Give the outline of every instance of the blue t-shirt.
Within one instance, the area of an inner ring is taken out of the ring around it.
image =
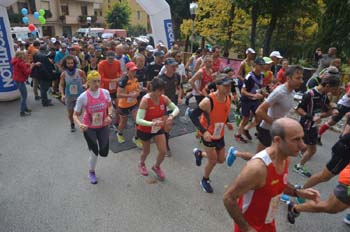
[[[68,56],[68,51],[67,51],[64,53],[61,52],[63,51],[56,51],[56,54],[54,60],[55,63],[59,63],[67,54]]]

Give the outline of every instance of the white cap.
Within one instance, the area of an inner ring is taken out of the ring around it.
[[[151,45],[147,45],[146,50],[149,52],[153,52],[154,50],[153,46]]]
[[[256,53],[254,49],[250,48],[249,47],[246,51],[246,54],[251,53],[255,54]]]
[[[55,43],[56,42],[56,38],[54,37],[53,37],[49,40],[51,40],[51,43]]]
[[[279,51],[273,51],[272,53],[271,51],[270,57],[273,57],[274,56],[281,59],[284,57],[282,56],[281,55]]]

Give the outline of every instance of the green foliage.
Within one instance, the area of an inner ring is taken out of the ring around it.
[[[107,23],[111,29],[127,29],[129,25],[130,16],[131,14],[131,10],[127,3],[128,2],[117,2],[107,14],[106,19]]]
[[[147,32],[146,28],[141,25],[137,25],[133,26],[130,25],[128,28],[128,35],[131,36],[136,37],[142,35],[146,35],[147,33]]]

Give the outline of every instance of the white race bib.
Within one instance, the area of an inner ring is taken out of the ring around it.
[[[103,122],[103,112],[95,112],[97,113],[93,113],[92,116],[92,126],[102,126]]]
[[[221,137],[221,133],[223,129],[225,124],[223,123],[215,123],[214,127],[214,131],[212,137],[214,139],[220,139]]]
[[[109,90],[116,90],[116,81],[110,81],[109,84]]]
[[[127,103],[133,103],[135,100],[135,98],[133,98],[129,97],[128,99],[127,97]],[[131,92],[131,94],[134,94],[136,92]]]
[[[159,126],[155,126],[153,125],[151,129],[151,133],[156,133],[163,127]],[[162,121],[162,117],[154,119],[153,118],[152,122],[158,122]]]
[[[69,91],[71,95],[77,95],[78,93],[78,86],[75,84],[71,84],[69,87]]]
[[[268,212],[265,220],[265,224],[269,224],[272,223],[278,211],[279,204],[280,202],[281,194],[279,194],[271,199],[269,206]]]

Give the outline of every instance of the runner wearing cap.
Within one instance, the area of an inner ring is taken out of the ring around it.
[[[272,64],[273,62],[271,58],[267,57],[263,57],[265,63],[264,67],[263,76],[264,74],[263,82],[263,86],[266,91],[267,94],[271,92],[272,90],[272,86],[274,78],[273,74],[271,70]]]
[[[115,125],[119,125],[119,114],[117,108],[118,105],[117,100],[117,88],[118,82],[120,78],[122,75],[122,71],[121,66],[119,61],[115,60],[115,54],[113,51],[109,51],[106,53],[107,59],[105,60],[101,60],[98,65],[98,71],[101,77],[101,87],[108,90],[110,94],[112,101],[113,106],[116,108],[115,113]]]
[[[283,58],[283,55],[282,57],[279,51],[274,51],[270,53],[270,58],[271,58],[273,62],[273,67],[272,65],[271,71],[272,71],[274,76],[276,76],[278,72],[281,67],[280,63]]]
[[[89,179],[91,184],[96,184],[97,182],[95,171],[98,155],[105,157],[108,155],[109,149],[109,125],[112,120],[112,105],[110,95],[108,90],[100,88],[101,77],[97,71],[92,71],[88,74],[87,79],[88,89],[78,97],[77,103],[75,107],[73,117],[75,122],[84,133],[84,137],[90,150],[89,167]],[[84,109],[82,120],[79,119],[83,110]]]
[[[154,62],[155,59],[154,54],[154,50],[155,50],[152,45],[147,45],[146,48],[145,62],[145,66],[147,67],[153,62]]]
[[[261,92],[263,77],[262,71],[265,64],[264,60],[261,58],[256,58],[254,62],[253,70],[246,76],[242,87],[241,94],[241,104],[242,120],[238,132],[235,136],[236,141],[247,143],[247,140],[242,137],[243,133],[248,140],[253,140],[249,132],[246,127],[249,121],[251,114],[254,115],[256,110],[260,104],[260,103],[263,98]]]
[[[86,81],[86,77],[84,71],[77,69],[77,64],[73,56],[67,55],[62,61],[63,72],[61,73],[60,80],[59,89],[61,96],[61,101],[64,102],[67,108],[69,121],[70,121],[70,129],[72,133],[76,130],[73,118],[74,108],[76,104],[77,100],[79,96],[84,90],[83,86]]]
[[[164,59],[164,55],[163,51],[158,51],[154,52],[154,61],[150,63],[148,67],[147,68],[147,78],[148,86],[153,79],[153,78],[157,77],[160,71],[163,66]]]
[[[196,128],[200,131],[201,139],[205,147],[204,150],[207,155],[208,161],[204,169],[203,179],[199,182],[203,190],[208,193],[212,193],[213,189],[210,183],[210,175],[217,163],[223,163],[226,159],[229,166],[231,166],[237,155],[234,148],[231,146],[226,157],[225,152],[224,127],[227,126],[231,131],[234,127],[228,121],[231,105],[231,100],[230,93],[233,80],[225,74],[223,74],[215,81],[217,90],[211,93],[200,102],[197,108],[190,113],[190,117]],[[202,160],[202,151],[196,148],[193,151],[196,161],[196,165],[200,167]],[[246,157],[248,160],[251,156]]]
[[[253,67],[254,59],[256,53],[254,49],[250,48],[249,47],[246,51],[246,58],[242,61],[240,65],[237,74],[238,79],[239,77],[239,89],[241,89],[244,81],[245,76],[252,71]]]
[[[145,164],[146,159],[150,152],[150,140],[153,138],[158,150],[158,154],[155,165],[151,168],[162,182],[165,178],[164,171],[160,167],[160,166],[164,159],[166,152],[166,139],[164,130],[167,125],[172,123],[173,118],[177,116],[179,112],[178,108],[168,97],[163,94],[166,87],[165,82],[158,78],[154,78],[151,82],[150,87],[150,92],[145,95],[141,100],[136,119],[137,127],[137,136],[142,140],[143,150],[140,158],[139,169],[140,174],[144,176],[148,176],[148,171]],[[167,118],[165,115],[167,107],[172,111]]]
[[[118,83],[118,89],[117,93],[118,101],[118,107],[120,118],[120,120],[118,128],[117,139],[119,143],[124,143],[125,139],[123,135],[123,131],[126,125],[128,119],[128,115],[131,114],[132,119],[136,122],[136,116],[138,108],[138,103],[137,99],[140,93],[139,86],[138,82],[135,76],[135,71],[136,73],[137,68],[134,62],[130,62],[126,64],[127,74],[120,79]],[[142,144],[140,140],[135,136],[132,141],[140,148],[142,148]]]

